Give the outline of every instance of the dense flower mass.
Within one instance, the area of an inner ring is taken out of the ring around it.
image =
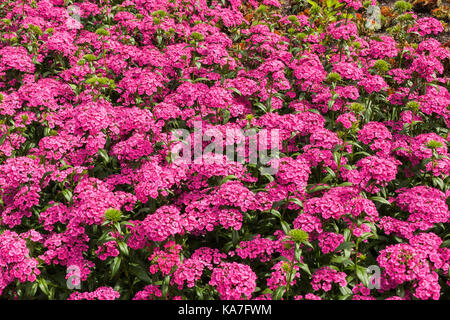
[[[238,300],[242,298],[250,298],[256,287],[256,275],[250,268],[248,265],[240,264],[234,262],[232,263],[223,263],[213,269],[211,276],[210,285],[216,286],[217,290],[223,300]]]
[[[219,299],[372,300],[449,299],[450,236],[449,69],[450,49],[435,38],[447,27],[436,18],[415,16],[407,2],[399,1],[393,10],[381,9],[380,34],[374,33],[368,15],[378,7],[375,1],[345,0],[312,1],[242,0],[223,1],[189,0],[29,1],[5,0],[0,2],[0,299],[139,300],[170,299]]]

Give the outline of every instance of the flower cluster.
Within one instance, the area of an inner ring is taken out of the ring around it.
[[[332,284],[335,283],[344,288],[347,284],[345,272],[340,272],[334,269],[328,267],[324,267],[317,270],[312,276],[312,280],[311,284],[313,289],[317,291],[321,289],[326,292],[332,290]]]
[[[9,0],[0,2],[0,297],[7,299],[302,299],[306,300],[449,299],[449,207],[450,183],[448,62],[450,50],[436,38],[446,26],[433,17],[418,17],[407,2],[396,2],[394,11],[383,8],[382,34],[373,31],[368,15],[377,11],[375,1],[329,0],[324,4],[271,0],[227,1],[169,0],[83,1],[41,0],[27,1]],[[371,287],[365,269],[378,265],[380,286]]]
[[[69,300],[115,300],[119,298],[120,294],[112,288],[110,287],[99,287],[99,288],[92,292],[82,292],[84,293],[76,292],[72,293],[68,299]]]
[[[247,265],[236,263],[221,263],[218,267],[214,268],[211,275],[210,285],[216,286],[218,292],[223,300],[239,300],[243,298],[250,298],[256,287],[256,276],[249,266]]]

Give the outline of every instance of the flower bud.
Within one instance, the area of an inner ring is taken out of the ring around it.
[[[100,28],[98,29],[97,29],[95,33],[98,35],[103,36],[110,36],[110,32],[104,29],[105,28]]]
[[[307,241],[308,241],[309,237],[308,233],[300,229],[293,229],[289,231],[289,235],[292,239],[293,241],[297,243],[301,243]]]
[[[114,208],[110,208],[106,210],[104,214],[106,220],[114,222],[116,222],[120,221],[122,216],[122,212],[121,211]]]
[[[403,12],[410,11],[412,8],[412,4],[408,2],[404,1],[396,1],[394,5],[394,9],[400,13],[405,13]]]

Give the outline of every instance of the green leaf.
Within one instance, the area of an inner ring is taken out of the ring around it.
[[[45,178],[53,173],[53,171],[49,171],[45,173],[40,180],[40,183],[38,184],[42,184]]]
[[[121,262],[121,258],[116,256],[111,264],[111,278],[115,278],[114,277],[118,272],[120,268]]]
[[[167,295],[170,283],[170,276],[169,275],[165,276],[165,277],[163,281],[162,287],[161,289],[162,297],[166,297]]]
[[[109,156],[106,150],[104,149],[99,149],[98,154],[99,152],[99,154],[102,158],[104,161],[108,163],[109,161]]]
[[[280,221],[283,231],[286,233],[284,234],[288,234],[291,229],[288,223],[283,220]]]
[[[38,282],[40,290],[47,296],[49,297],[51,294],[48,287],[47,282],[45,279],[38,279]]]
[[[66,200],[66,201],[71,202],[73,197],[73,195],[71,191],[67,189],[62,190],[62,192],[63,195]]]
[[[0,138],[0,145],[3,145],[4,141],[5,142],[7,135],[8,134],[3,134]]]
[[[307,190],[307,193],[312,193],[323,190],[327,190],[331,188],[330,187],[329,185],[319,185]]]
[[[442,191],[444,188],[444,183],[442,179],[438,177],[434,177],[433,176],[432,181],[434,185],[435,186],[439,186],[439,187]]]
[[[281,300],[286,290],[286,286],[280,286],[273,292],[272,297],[273,300]]]
[[[354,153],[355,156],[359,155],[363,155],[369,157],[367,156],[372,156],[368,153],[363,151],[361,151]]]
[[[263,291],[262,290],[262,294],[271,294],[272,296],[273,291],[271,289],[267,288]]]
[[[299,263],[299,267],[303,270],[309,275],[311,275],[311,272],[308,265],[304,263]]]
[[[225,177],[218,183],[221,185],[230,180],[233,180],[238,178],[234,175],[229,175]]]
[[[339,287],[339,289],[342,294],[342,295],[346,296],[350,296],[354,294],[353,293],[347,286],[343,287]]]
[[[325,167],[325,169],[329,174],[332,178],[335,178],[336,177],[336,173],[330,168],[329,167]]]
[[[270,182],[274,181],[274,177],[271,175],[267,174],[263,174],[264,178],[265,176],[269,181]],[[260,172],[261,170],[263,168],[260,168]]]
[[[229,89],[236,93],[240,96],[242,96],[242,93],[237,89],[233,87],[229,87],[228,89]]]
[[[301,202],[298,198],[289,198],[288,201],[296,204],[300,206],[300,207],[304,207],[303,206],[302,200]]]
[[[335,251],[338,252],[336,251],[345,250],[351,248],[352,248],[356,245],[352,242],[344,242],[342,243],[337,247]]]
[[[260,109],[265,113],[267,112],[267,109],[265,105],[259,102],[256,102],[254,105]]]
[[[281,213],[277,210],[273,209],[270,211],[275,217],[276,217],[280,219],[282,219]]]
[[[373,197],[368,198],[370,199],[370,200],[378,202],[391,206],[391,203],[387,200],[384,198],[377,196]]]
[[[301,261],[302,254],[302,250],[294,250],[294,256],[296,260],[297,261]],[[298,245],[297,243],[296,246]]]
[[[450,239],[443,241],[440,247],[445,247],[450,248]]]
[[[353,186],[353,183],[349,182],[344,182],[338,185],[340,187]]]
[[[366,268],[365,268],[361,266],[357,266],[356,269],[356,273],[358,278],[364,285],[364,286],[368,287],[369,283],[369,279],[368,277]]]
[[[349,261],[351,260],[347,257],[343,256],[334,256],[331,260],[332,263],[343,264],[344,264]]]
[[[201,78],[198,78],[192,81],[192,83],[196,83],[202,81],[209,81],[209,79],[204,77],[199,77]]]
[[[328,107],[330,110],[335,103],[335,100],[329,100],[328,103]]]
[[[131,263],[130,266],[129,271],[130,269],[130,273],[136,276],[142,281],[146,283],[151,283],[152,281],[145,268],[144,268],[138,264],[134,263]]]
[[[233,245],[237,245],[239,243],[239,239],[240,239],[238,231],[233,229],[232,232],[232,241]]]
[[[326,177],[321,180],[323,181],[321,182],[326,183],[330,181],[333,180],[333,176],[331,175],[327,175]]]
[[[118,245],[120,252],[127,256],[129,255],[129,252],[127,244],[124,242],[121,241],[116,243],[118,243]]]
[[[314,249],[313,245],[308,241],[303,241],[303,244],[313,249]]]
[[[38,282],[35,282],[30,285],[32,286],[27,286],[26,291],[26,295],[30,297],[36,296],[35,295],[37,291],[38,286],[39,286]]]
[[[223,116],[223,124],[227,124],[230,118],[231,114],[229,110],[225,110]]]

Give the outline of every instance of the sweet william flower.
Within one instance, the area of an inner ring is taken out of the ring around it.
[[[256,275],[248,265],[232,262],[234,263],[222,263],[217,267],[213,269],[209,284],[215,286],[222,299],[231,300],[249,299],[256,288]]]

